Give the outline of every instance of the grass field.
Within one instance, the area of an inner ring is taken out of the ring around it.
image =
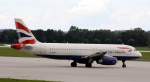
[[[142,54],[142,58],[139,60],[146,61],[150,61],[150,53],[146,52],[143,52]]]
[[[150,47],[136,47],[137,50],[141,50],[150,51]]]
[[[150,61],[150,52],[142,52],[142,56],[143,56],[140,60],[146,61]],[[140,50],[143,51],[150,51],[150,48],[148,47],[136,47],[136,49],[140,51]]]
[[[17,51],[13,49],[7,48],[0,48],[0,56],[13,57],[36,57],[36,56],[30,53],[23,52]],[[150,52],[144,52],[142,53],[143,57],[139,60],[147,61],[150,61]],[[146,47],[137,47],[137,50],[143,50],[150,51],[150,48]]]
[[[13,57],[35,57],[33,54],[25,52],[18,51],[10,48],[0,48],[0,56],[4,56]]]
[[[57,82],[55,81],[48,81],[36,80],[22,80],[16,79],[4,78],[0,78],[0,82]]]

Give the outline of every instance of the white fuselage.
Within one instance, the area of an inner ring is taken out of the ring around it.
[[[123,64],[122,67],[126,67],[125,62],[127,60],[136,59],[142,56],[140,52],[136,51],[136,50],[134,47],[126,45],[105,44],[80,44],[62,43],[41,43],[35,38],[30,29],[27,28],[27,27],[21,19],[15,19],[15,22],[18,35],[19,38],[18,39],[19,43],[17,44],[12,44],[11,47],[12,48],[19,50],[30,52],[38,56],[48,58],[56,59],[73,60],[73,61],[71,64],[72,67],[76,67],[78,62],[79,63],[85,64],[86,67],[92,67],[93,60],[94,62],[95,60],[98,64],[107,65],[115,65],[117,62],[117,60],[122,60]]]
[[[126,45],[122,45],[106,44],[78,44],[62,43],[39,43],[35,44],[31,44],[33,45],[29,44],[25,46],[28,46],[23,49],[25,51],[29,51],[34,54],[47,55],[60,55],[64,56],[62,55],[69,56],[73,55],[80,56],[87,56],[92,55],[98,52],[107,52],[107,55],[114,56],[120,56],[135,57],[141,57],[141,54],[137,51],[136,50],[134,47]],[[28,49],[29,46],[33,48],[32,49],[30,48]]]

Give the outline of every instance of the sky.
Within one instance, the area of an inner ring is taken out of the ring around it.
[[[38,29],[45,29],[43,30],[50,29],[58,30],[60,29],[65,31],[69,30],[70,26],[75,25],[73,26],[77,26],[82,29],[88,29],[92,30],[101,29],[120,30],[124,30],[133,29],[137,27],[140,27],[145,30],[150,30],[150,0],[0,0],[0,29],[15,29],[14,18],[18,18],[22,19],[29,28],[33,30]]]

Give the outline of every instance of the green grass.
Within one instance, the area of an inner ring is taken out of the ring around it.
[[[150,52],[142,52],[142,58],[140,60],[146,61],[150,61]],[[150,51],[150,48],[148,47],[136,47],[137,50],[142,51]]]
[[[0,56],[4,56],[13,57],[35,57],[33,54],[25,52],[18,51],[14,49],[8,48],[0,48]]]
[[[139,60],[146,61],[150,61],[150,53],[148,52],[142,52],[142,58]]]
[[[22,80],[20,79],[21,80],[17,79],[4,78],[0,78],[0,82],[57,82],[55,81],[48,81],[36,80]]]
[[[3,46],[3,44],[0,44],[0,46]]]
[[[150,51],[150,47],[136,47],[137,50],[141,50]]]

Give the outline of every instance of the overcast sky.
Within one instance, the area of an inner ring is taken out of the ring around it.
[[[140,27],[144,29],[145,30],[150,30],[150,0],[0,0],[0,29],[8,28],[15,29],[14,20],[14,18],[19,18],[23,19],[28,27],[34,30],[35,29],[59,29],[67,31],[70,27],[72,25],[78,26],[79,28],[94,29],[102,29],[121,30],[132,29],[136,27]]]

